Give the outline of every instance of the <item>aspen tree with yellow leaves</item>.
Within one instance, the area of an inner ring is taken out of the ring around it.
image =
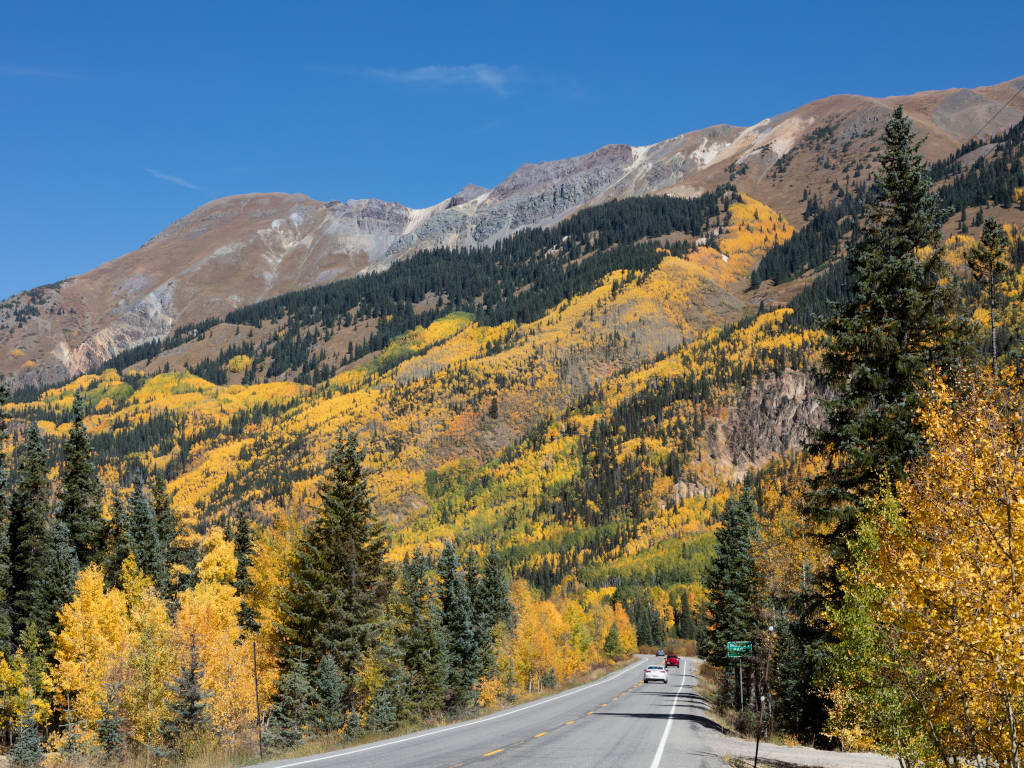
[[[860,532],[860,559],[845,575],[848,594],[859,600],[876,625],[858,619],[851,606],[837,616],[843,651],[855,670],[869,663],[878,666],[871,674],[839,674],[833,723],[834,732],[851,740],[860,734],[912,764],[917,759],[928,765],[950,765],[965,756],[983,765],[1017,768],[1022,765],[1022,715],[1024,711],[1024,592],[1021,588],[1024,548],[1024,392],[1019,372],[998,380],[981,370],[954,386],[936,381],[920,416],[930,453],[897,488],[896,498],[882,504]]]

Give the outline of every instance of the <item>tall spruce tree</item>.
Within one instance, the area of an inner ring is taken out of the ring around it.
[[[509,577],[497,555],[491,551],[484,560],[483,573],[475,583],[473,590],[473,605],[480,646],[488,650],[493,642],[493,630],[500,622],[511,622],[514,610],[510,597]],[[492,656],[484,650],[488,657]]]
[[[951,372],[964,357],[969,336],[957,309],[957,296],[939,247],[945,213],[931,187],[931,179],[910,120],[898,106],[885,128],[885,147],[875,181],[878,196],[869,206],[860,240],[851,249],[848,265],[850,297],[826,324],[829,335],[823,358],[823,380],[832,394],[826,402],[827,425],[817,433],[813,449],[829,461],[828,469],[816,482],[813,513],[835,524],[832,545],[837,564],[847,560],[847,543],[865,499],[877,493],[882,485],[902,480],[907,464],[923,455],[925,448],[917,417],[931,371]]]
[[[301,534],[290,559],[281,601],[280,655],[286,662],[320,658],[330,653],[337,663],[345,680],[351,681],[363,656],[380,633],[381,620],[392,578],[391,569],[385,558],[388,545],[383,524],[373,512],[360,464],[360,455],[355,438],[342,432],[338,435],[320,492],[322,508]],[[350,704],[354,697],[350,685],[346,703]]]
[[[67,528],[70,539],[79,563],[83,566],[101,559],[103,526],[102,513],[102,489],[93,460],[91,445],[84,424],[86,402],[82,390],[76,390],[73,403],[73,424],[63,444],[64,457],[55,515]]]
[[[39,625],[42,630],[56,629],[57,621],[57,612],[74,597],[76,581],[79,569],[79,561],[73,545],[71,536],[65,524],[60,520],[52,520],[48,531],[49,541],[47,556],[47,573],[49,574],[44,593],[49,615],[48,623]]]
[[[345,700],[348,687],[337,664],[329,654],[320,660],[313,675],[312,684],[315,695],[314,704],[314,715],[318,731],[322,733],[333,733],[343,729],[345,721]]]
[[[166,547],[160,537],[155,509],[147,494],[142,481],[136,481],[128,503],[129,524],[134,547],[132,551],[142,572],[152,578],[158,589],[165,590],[168,581],[167,576]]]
[[[114,586],[118,585],[123,563],[134,551],[136,547],[132,533],[130,515],[123,494],[120,490],[115,490],[112,495],[111,516],[105,537],[105,547],[103,565],[105,580],[108,586]]]
[[[239,610],[239,621],[242,626],[251,631],[257,630],[256,613],[249,595],[252,584],[249,570],[252,563],[253,551],[253,545],[251,523],[251,512],[247,505],[239,509],[233,533],[233,539],[237,564],[235,583],[236,589],[242,601]]]
[[[720,667],[735,666],[735,660],[728,657],[726,643],[731,642],[753,641],[756,627],[756,603],[758,591],[758,579],[752,549],[752,540],[755,532],[754,503],[750,493],[746,491],[740,495],[730,497],[725,504],[722,525],[716,532],[715,552],[705,581],[708,612],[706,627],[706,646],[702,650],[708,660]],[[727,676],[722,691],[724,699],[734,698],[738,701],[731,678]]]
[[[438,565],[443,625],[447,633],[450,671],[450,686],[448,705],[451,709],[461,708],[474,699],[474,686],[479,676],[480,664],[478,638],[474,622],[473,608],[471,599],[454,545],[446,541]]]
[[[171,563],[170,553],[172,549],[176,535],[177,523],[168,493],[165,479],[161,473],[157,472],[150,483],[149,487],[155,519],[157,535],[164,549],[166,562]]]
[[[396,614],[402,628],[398,642],[403,664],[409,674],[409,693],[414,709],[425,715],[441,711],[446,701],[450,668],[449,661],[448,638],[444,626],[440,600],[436,590],[435,577],[429,558],[421,553],[415,553],[404,565],[401,578],[397,586]]]
[[[975,279],[983,285],[990,322],[991,362],[993,376],[998,374],[998,358],[996,310],[1003,296],[1002,285],[1009,272],[1010,239],[1001,225],[992,217],[985,219],[979,244],[969,251],[967,261]]]
[[[52,538],[49,529],[51,487],[47,474],[47,460],[38,426],[33,423],[27,433],[11,502],[10,544],[11,548],[11,604],[15,628],[18,632],[31,625],[45,628],[53,617],[49,614],[48,585]]]
[[[310,683],[306,665],[300,661],[292,662],[290,669],[282,675],[278,683],[276,697],[271,706],[267,723],[266,740],[271,750],[281,751],[293,748],[313,726],[312,717],[316,700],[316,694]]]
[[[163,722],[161,730],[166,743],[171,745],[180,755],[187,755],[190,749],[211,726],[211,718],[205,701],[210,697],[201,686],[203,670],[194,635],[190,643],[189,654],[181,668],[180,672],[169,687],[172,695],[172,701],[168,718]]]
[[[6,416],[3,408],[10,401],[10,394],[6,383],[0,380],[0,652],[10,652],[13,636],[11,600],[13,595],[11,577],[10,518],[10,479],[6,451],[7,429]]]

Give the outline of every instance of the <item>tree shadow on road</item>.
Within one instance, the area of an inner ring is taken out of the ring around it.
[[[632,712],[595,712],[595,716],[625,717],[646,719],[670,720],[691,722],[724,735],[725,730],[716,722],[701,714],[681,712],[668,713]]]

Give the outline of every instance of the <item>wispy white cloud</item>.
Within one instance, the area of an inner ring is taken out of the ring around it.
[[[0,65],[0,77],[7,78],[32,78],[55,79],[79,79],[80,75],[72,73],[41,68],[33,67]]]
[[[151,168],[146,168],[145,171],[155,178],[183,187],[193,190],[201,190],[200,187],[180,177],[166,174]]]
[[[507,85],[513,77],[513,71],[486,64],[455,65],[454,66],[430,65],[407,69],[370,69],[364,71],[370,76],[397,82],[449,86],[465,85],[482,87],[500,95],[507,94]]]

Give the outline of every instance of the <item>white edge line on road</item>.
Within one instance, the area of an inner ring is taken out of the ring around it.
[[[669,733],[672,725],[674,713],[678,700],[679,695],[685,686],[686,670],[688,661],[683,661],[682,679],[673,699],[669,714],[658,748],[651,764],[650,768],[659,768]]]
[[[269,764],[276,768],[290,768],[331,759],[339,759],[364,752],[436,735],[441,733],[487,722],[543,705],[605,683],[613,680],[647,661],[646,659],[636,664],[632,664],[615,673],[593,682],[550,697],[481,718],[438,728],[405,737],[383,741],[358,748],[350,748],[298,761],[281,764]]]

